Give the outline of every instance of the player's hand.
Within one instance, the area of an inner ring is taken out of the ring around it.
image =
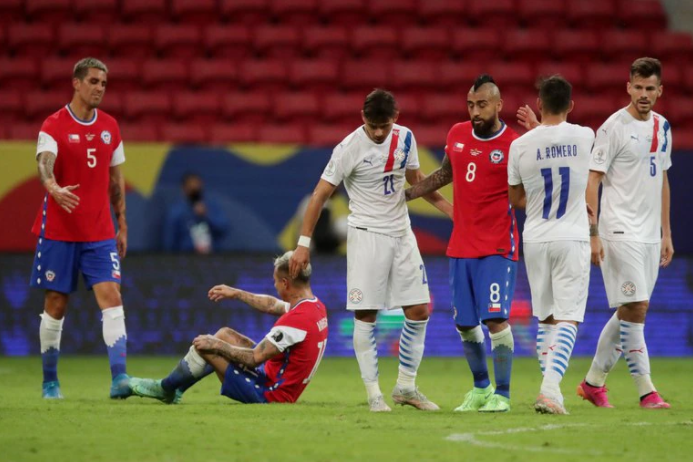
[[[208,295],[209,299],[215,302],[225,299],[236,299],[240,294],[242,292],[238,289],[225,285],[217,285],[209,290]]]
[[[120,259],[124,259],[126,255],[127,251],[127,228],[123,227],[119,227],[118,232],[116,236],[116,242],[118,254]]]
[[[304,268],[306,268],[310,261],[310,252],[308,248],[303,246],[297,246],[289,262],[289,271],[291,279],[295,279]]]
[[[601,263],[604,259],[604,251],[603,246],[601,240],[599,236],[593,236],[590,238],[591,252],[591,262],[597,266],[601,266]]]
[[[219,341],[216,337],[206,334],[208,335],[200,335],[196,337],[193,341],[193,345],[198,351],[205,352],[209,352],[215,350]]]
[[[531,130],[535,128],[540,124],[533,110],[528,105],[524,105],[519,108],[516,115],[519,124],[528,130]]]
[[[72,191],[80,187],[79,183],[78,185],[75,185],[63,187],[56,187],[49,192],[53,198],[63,210],[64,210],[68,213],[72,213],[73,210],[79,205],[80,199],[77,195],[73,194]]]
[[[673,242],[671,237],[663,237],[661,247],[661,251],[660,266],[665,269],[671,262],[674,253]]]

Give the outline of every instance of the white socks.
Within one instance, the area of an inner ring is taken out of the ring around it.
[[[104,341],[107,346],[112,348],[120,338],[126,338],[125,318],[124,313],[123,306],[114,307],[102,310],[102,318],[103,322],[102,329]]]
[[[399,363],[397,385],[404,390],[411,390],[415,389],[415,380],[424,352],[424,344],[428,319],[421,321],[417,321],[405,319],[400,338],[399,349]]]
[[[541,386],[541,393],[558,399],[562,400],[562,395],[560,391],[560,383],[568,367],[570,358],[574,347],[577,333],[577,327],[571,323],[567,322],[559,322],[556,326],[556,330],[553,339],[549,348],[550,350],[547,356],[545,367],[544,379]]]
[[[188,365],[191,375],[196,378],[201,378],[204,374],[204,370],[207,363],[196,350],[194,346],[191,346],[189,351],[183,359]]]
[[[480,343],[484,343],[485,339],[484,333],[480,325],[479,325],[474,328],[469,330],[458,330],[458,334],[459,334],[463,342]]]
[[[40,343],[41,353],[45,353],[48,349],[53,348],[60,351],[60,346],[62,327],[65,319],[57,320],[44,311],[40,316],[41,320],[39,332],[40,334]]]
[[[624,356],[628,365],[629,371],[635,382],[640,397],[655,391],[650,376],[650,365],[648,352],[644,336],[644,324],[624,321],[620,321],[620,332],[621,344]]]
[[[382,394],[378,382],[378,367],[377,346],[374,333],[375,327],[375,323],[369,323],[354,319],[354,325],[353,342],[354,350],[365,386],[368,394],[368,398],[374,398]]]
[[[556,330],[556,326],[552,324],[539,323],[538,327],[536,343],[536,352],[542,374],[543,376],[545,373],[545,367],[550,345],[553,339]]]
[[[586,382],[592,386],[601,387],[605,385],[607,375],[613,368],[620,358],[621,352],[620,324],[616,313],[615,312],[604,327],[600,335],[596,352],[586,378]]]

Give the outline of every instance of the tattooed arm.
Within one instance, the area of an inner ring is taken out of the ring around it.
[[[38,154],[38,171],[41,182],[47,191],[63,210],[70,214],[79,204],[80,198],[71,192],[79,187],[79,185],[60,187],[56,181],[54,175],[54,166],[57,157],[55,153],[45,151]]]
[[[127,250],[127,228],[126,213],[125,190],[125,184],[123,175],[118,165],[110,167],[110,180],[109,185],[110,201],[114,211],[118,224],[118,232],[116,239],[118,251],[120,258],[124,258]]]
[[[251,293],[225,285],[218,285],[210,289],[208,295],[209,299],[216,302],[227,298],[240,300],[255,309],[262,312],[278,316],[285,314],[287,310],[288,303],[271,296],[255,294]]]
[[[233,363],[242,365],[249,368],[253,368],[257,367],[273,357],[281,353],[277,347],[265,338],[253,348],[238,347],[230,344],[218,338],[211,335],[203,335],[195,338],[193,344],[197,350],[203,353],[211,353],[222,357]]]
[[[409,201],[431,193],[452,182],[453,179],[452,166],[446,154],[441,167],[420,181],[405,190],[405,196],[407,201]]]

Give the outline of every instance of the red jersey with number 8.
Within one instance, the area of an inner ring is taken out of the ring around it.
[[[454,258],[480,258],[497,254],[517,262],[518,256],[519,236],[514,211],[509,205],[507,164],[510,145],[519,135],[504,124],[500,131],[486,139],[475,136],[471,122],[455,124],[448,133],[445,152],[452,165],[454,197],[454,221],[453,230],[447,250],[447,256]]]
[[[50,195],[46,194],[46,204],[41,205],[32,229],[32,233],[54,240],[74,242],[85,242],[106,240],[116,237],[111,216],[109,188],[110,176],[110,167],[121,164],[125,160],[122,141],[118,125],[114,118],[100,110],[95,110],[93,118],[88,121],[79,120],[66,105],[45,120],[40,130],[37,149],[37,154],[47,151],[56,154],[54,174],[57,183],[62,187],[80,185],[72,192],[80,198],[79,204],[70,214],[61,208]],[[43,219],[45,212],[45,226]]]

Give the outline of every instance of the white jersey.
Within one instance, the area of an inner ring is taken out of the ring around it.
[[[511,144],[508,165],[508,184],[513,185],[523,184],[527,199],[526,212],[527,216],[523,233],[523,242],[544,242],[568,240],[589,241],[589,226],[586,208],[585,194],[589,173],[590,152],[595,138],[594,132],[589,128],[564,122],[554,126],[540,126],[518,138]]]
[[[669,121],[653,111],[648,121],[637,120],[624,108],[613,114],[598,130],[589,169],[605,173],[602,192],[599,231],[602,239],[633,241],[645,243],[661,243],[661,216],[663,173],[671,167],[672,136]]]
[[[395,124],[392,130],[383,143],[377,144],[368,137],[363,125],[349,135],[334,149],[331,159],[320,178],[336,186],[344,181],[349,198],[349,207],[351,212],[348,218],[348,225],[377,233],[398,237],[404,236],[411,227],[404,192],[406,169],[419,169],[417,145],[412,132],[408,128]]]

